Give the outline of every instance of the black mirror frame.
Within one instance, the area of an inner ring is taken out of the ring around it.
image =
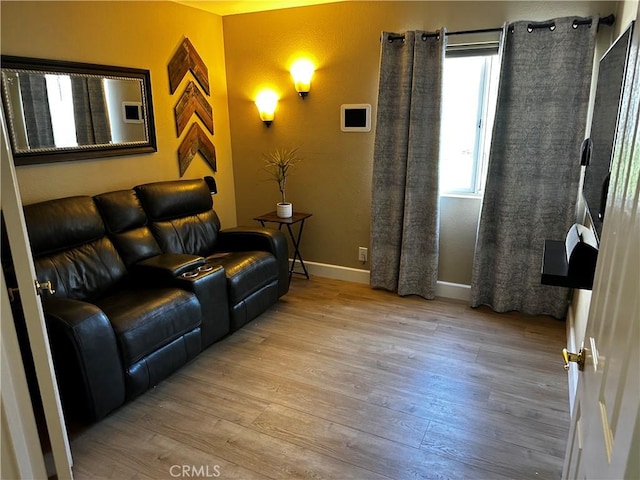
[[[0,61],[1,68],[60,73],[83,74],[114,77],[124,77],[141,79],[143,84],[143,100],[145,104],[148,142],[134,145],[115,145],[60,148],[53,150],[23,153],[16,153],[14,142],[14,129],[11,119],[7,96],[2,81],[2,100],[5,111],[5,116],[8,126],[15,165],[19,166],[78,160],[94,159],[103,157],[131,155],[156,152],[157,148],[153,108],[150,71],[142,69],[65,61],[2,55]]]

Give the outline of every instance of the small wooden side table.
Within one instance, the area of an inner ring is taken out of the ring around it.
[[[299,248],[305,221],[305,220],[313,215],[309,213],[299,212],[293,212],[292,216],[288,218],[284,218],[278,217],[276,211],[273,211],[254,218],[257,221],[264,227],[266,223],[278,223],[278,230],[281,230],[283,225],[286,226],[294,248],[294,254],[289,273],[289,277],[290,281],[293,274],[303,275],[309,280],[309,275],[301,255]],[[296,259],[298,259],[303,270],[303,272],[294,271]],[[291,226],[297,223],[301,224],[300,225],[296,236]]]

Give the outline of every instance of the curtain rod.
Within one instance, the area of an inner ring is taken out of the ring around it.
[[[500,32],[504,29],[501,27],[494,28],[446,32],[445,35],[448,36],[472,34],[477,34],[495,32]],[[555,23],[551,21],[552,22],[530,23],[526,26],[529,32],[533,31],[534,29],[545,28],[555,29]],[[615,22],[615,14],[611,14],[607,16],[599,19],[598,26],[603,25],[612,26]],[[574,29],[581,25],[591,25],[592,21],[591,19],[575,19],[572,25]],[[390,35],[387,36],[387,41],[391,43],[395,40],[404,40],[404,34],[398,35]],[[421,37],[423,41],[424,39],[438,37],[439,33],[423,33]],[[513,26],[510,26],[508,31],[513,32]]]

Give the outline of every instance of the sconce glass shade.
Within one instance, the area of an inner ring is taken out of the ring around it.
[[[273,120],[275,116],[275,112],[278,100],[278,97],[276,93],[270,90],[262,90],[255,99],[255,103],[259,112],[260,118],[268,127]]]
[[[314,64],[310,60],[302,59],[294,63],[291,68],[291,74],[294,80],[295,89],[303,99],[306,96],[310,90],[311,82],[315,68]]]

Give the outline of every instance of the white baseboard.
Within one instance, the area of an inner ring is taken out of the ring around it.
[[[438,280],[436,288],[436,296],[441,297],[469,302],[471,297],[470,293],[471,289],[470,285],[461,284],[441,281]]]
[[[326,278],[348,281],[356,283],[369,284],[369,270],[358,269],[354,268],[341,266],[309,261],[305,261],[305,265],[310,275],[313,275]],[[296,261],[296,267],[295,269],[298,273],[302,271],[299,261]]]
[[[368,270],[354,268],[308,261],[304,262],[310,275],[365,284],[370,284],[370,271]],[[470,301],[470,293],[471,287],[467,285],[448,282],[438,281],[436,291],[436,296],[441,297],[465,301]],[[296,271],[302,271],[299,261],[296,261]]]

